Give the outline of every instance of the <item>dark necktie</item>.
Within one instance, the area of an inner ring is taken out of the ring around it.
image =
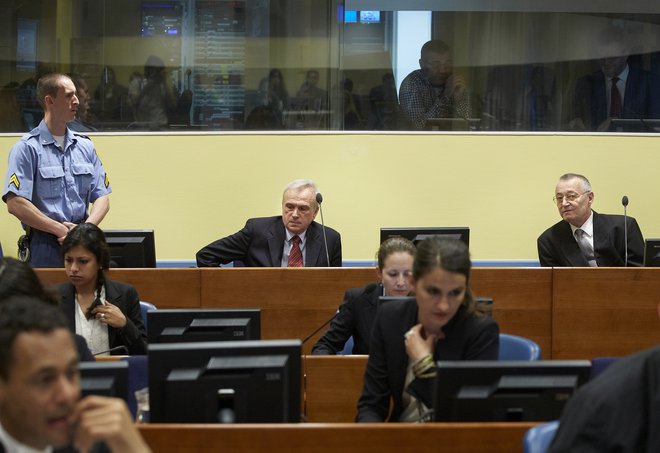
[[[595,259],[594,252],[593,248],[586,237],[586,233],[581,229],[575,229],[575,236],[579,247],[581,251],[588,263],[590,267],[598,267]]]
[[[300,239],[297,235],[292,238],[292,244],[289,256],[288,267],[303,267],[303,259],[301,250],[299,245]]]
[[[615,118],[620,118],[622,113],[622,103],[621,96],[619,90],[617,86],[617,82],[619,81],[619,77],[612,77],[611,94],[610,117]]]

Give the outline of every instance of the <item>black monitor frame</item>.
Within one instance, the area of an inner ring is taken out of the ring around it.
[[[302,342],[298,340],[266,340],[264,341],[178,343],[149,345],[148,357],[150,408],[150,421],[156,423],[296,423],[300,421],[301,405],[301,364]]]
[[[644,262],[644,267],[660,267],[660,238],[649,238],[645,239]]]
[[[550,360],[546,361],[443,361],[437,362],[438,370],[435,386],[434,407],[434,421],[443,422],[533,421],[547,421],[559,418],[566,403],[578,387],[589,380],[591,364],[588,360]]]
[[[147,313],[147,327],[148,343],[153,344],[158,343],[191,342],[261,340],[260,322],[261,310],[256,308],[227,309],[219,308],[217,309],[166,309],[152,310]]]
[[[431,236],[438,236],[449,237],[462,240],[469,248],[470,227],[402,227],[398,228],[380,228],[380,243],[391,237],[402,237],[411,240],[415,245],[419,242]]]
[[[156,260],[154,230],[104,230],[106,241],[110,247],[111,257],[111,268],[156,268]]]
[[[115,397],[120,398],[128,403],[128,363],[124,361],[120,361],[84,362],[79,362],[80,378],[81,396],[95,395]]]

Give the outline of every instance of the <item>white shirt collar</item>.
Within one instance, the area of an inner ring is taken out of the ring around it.
[[[572,234],[575,235],[575,231],[578,229],[582,229],[586,234],[589,238],[593,237],[593,210],[592,212],[591,210],[590,215],[583,225],[579,227],[575,227],[575,226],[569,223],[570,226],[572,231]]]
[[[6,453],[53,453],[53,448],[49,446],[42,450],[35,449],[20,442],[15,439],[8,433],[4,429],[0,424],[0,441],[3,445]]]
[[[286,239],[287,243],[290,243],[292,238],[297,235],[300,239],[300,245],[304,244],[306,236],[306,231],[302,232],[303,233],[297,234],[292,233],[287,229],[285,227],[286,235]]]

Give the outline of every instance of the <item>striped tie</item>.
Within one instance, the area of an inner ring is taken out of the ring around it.
[[[292,244],[289,256],[288,267],[303,267],[303,259],[301,250],[299,245],[300,239],[298,235],[292,237]]]

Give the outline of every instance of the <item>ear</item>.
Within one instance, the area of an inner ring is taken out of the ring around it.
[[[424,69],[423,60],[420,58],[418,61],[420,68],[420,69]]]
[[[588,197],[588,202],[590,206],[593,202],[594,198],[594,194],[593,192],[589,192]]]
[[[377,268],[377,275],[380,282],[382,282],[382,270],[379,268]],[[659,311],[660,309],[660,304],[659,306]]]

